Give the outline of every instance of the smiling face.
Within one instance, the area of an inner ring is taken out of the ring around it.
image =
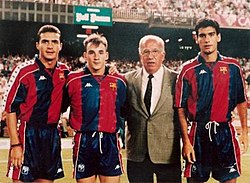
[[[140,52],[140,60],[145,69],[149,74],[153,74],[158,71],[162,64],[165,58],[165,55],[164,46],[159,40],[155,39],[146,39],[141,45],[139,50]]]
[[[103,75],[105,71],[105,63],[109,56],[109,54],[106,49],[106,47],[104,44],[100,43],[101,44],[88,43],[86,49],[86,50],[83,55],[86,61],[87,61],[88,67],[90,71],[93,75]]]
[[[196,42],[199,46],[200,47],[201,55],[205,57],[208,56],[213,55],[217,55],[218,45],[218,44],[221,40],[221,35],[216,33],[216,29],[210,26],[209,27],[201,28],[198,29],[198,33],[196,38]]]
[[[62,44],[60,41],[60,34],[53,32],[45,32],[40,34],[40,38],[38,42],[36,42],[36,47],[39,51],[39,58],[44,65],[48,68],[53,67],[56,63],[58,59],[59,55],[59,51],[60,52],[62,48]]]

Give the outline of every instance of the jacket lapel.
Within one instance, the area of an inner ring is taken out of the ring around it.
[[[146,107],[144,103],[142,94],[141,90],[142,84],[142,69],[139,69],[136,74],[134,78],[132,78],[132,84],[133,82],[132,86],[134,87],[135,94],[136,92],[137,99],[139,103],[139,105],[138,105],[145,114],[148,115]]]

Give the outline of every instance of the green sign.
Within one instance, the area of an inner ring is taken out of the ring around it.
[[[79,6],[75,6],[74,21],[75,24],[91,25],[108,26],[112,26],[112,9],[110,8],[89,7]]]

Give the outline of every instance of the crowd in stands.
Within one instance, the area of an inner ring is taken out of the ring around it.
[[[169,0],[24,0],[22,1],[51,3],[64,4],[80,5],[85,6],[106,7],[113,8],[113,12],[118,10],[123,11],[129,11],[133,10],[138,13],[152,14],[153,13],[162,13],[166,15],[173,16],[196,18],[200,18],[204,17],[208,15],[213,17],[222,16],[228,20],[233,21],[236,16],[241,17],[250,17],[250,0],[219,0],[221,1],[213,0],[181,0],[177,1]]]
[[[21,55],[7,55],[9,56],[2,55],[0,58],[0,78],[5,78],[3,79],[7,80],[12,70],[15,66],[24,62],[33,59],[28,56]],[[134,70],[140,67],[141,67],[141,63],[138,61],[133,61],[126,59],[122,60],[109,60],[106,64],[112,65],[116,65],[117,68],[120,73],[125,73],[129,71]],[[83,58],[81,57],[77,58],[61,56],[59,60],[60,62],[65,63],[67,64],[69,68],[73,71],[78,69],[82,67],[86,64]],[[250,76],[250,58],[237,58],[237,59],[242,67],[245,74],[247,78],[249,74]],[[183,62],[186,62],[183,60],[166,60],[164,63],[167,67],[173,70],[178,71],[178,69]],[[250,83],[250,77],[249,79],[249,85]]]

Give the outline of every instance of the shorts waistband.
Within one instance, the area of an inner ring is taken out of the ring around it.
[[[231,121],[233,120],[223,121],[216,121],[212,120],[210,121],[190,121],[196,123],[198,124],[196,125],[205,125],[210,122],[215,122],[219,124],[223,124],[221,125],[226,124],[233,122]]]
[[[96,131],[76,131],[76,133],[80,133],[84,134],[91,135],[95,133],[99,133],[108,134],[116,134],[119,132],[111,132],[113,133],[108,132]]]
[[[216,135],[217,133],[217,128],[221,128],[221,127],[223,128],[230,123],[231,123],[231,119],[230,121],[222,122],[213,121],[209,121],[204,123],[203,121],[203,123],[195,122],[199,129],[200,128],[204,128],[209,131],[208,132],[208,133],[210,141],[212,142],[212,135],[211,135],[212,133]]]
[[[49,123],[51,124],[46,123],[34,122],[33,122],[26,121],[22,123],[26,123],[27,126],[35,127],[36,128],[41,128],[39,127],[44,128],[42,127],[47,128],[57,128],[58,126],[58,124],[56,123]]]

